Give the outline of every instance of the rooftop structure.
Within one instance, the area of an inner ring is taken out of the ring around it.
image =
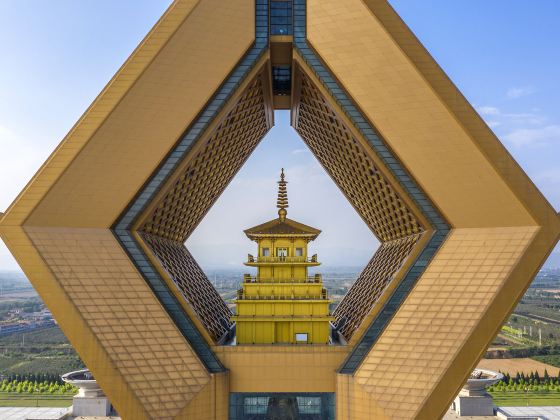
[[[330,323],[334,318],[329,315],[329,300],[320,275],[308,276],[308,268],[319,265],[316,254],[310,257],[308,253],[308,243],[319,235],[319,230],[305,225],[287,218],[288,198],[284,170],[282,169],[280,177],[277,203],[278,211],[278,218],[245,230],[246,237],[258,243],[257,257],[250,254],[245,265],[258,268],[256,277],[245,275],[236,300],[237,310],[236,315],[232,318],[236,323],[236,344],[328,344],[330,339]]]
[[[0,219],[0,235],[123,419],[174,418],[219,419],[266,418],[268,407],[290,407],[291,412],[323,419],[434,419],[442,417],[488,345],[560,237],[560,217],[387,2],[383,0],[176,0],[104,89]],[[355,284],[332,314],[335,331],[348,344],[339,346],[226,345],[233,332],[232,313],[183,244],[273,124],[275,109],[291,110],[291,124],[381,243]]]

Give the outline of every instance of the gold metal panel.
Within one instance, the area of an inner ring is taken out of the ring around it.
[[[549,223],[558,223],[556,212],[511,156],[464,96],[448,77],[386,0],[364,0],[364,4],[380,23],[425,80],[438,97],[480,150],[491,162],[496,171],[515,193],[517,198],[522,202],[533,217],[539,220],[545,220]]]
[[[422,188],[454,227],[517,226],[535,225],[535,221],[473,140],[472,133],[467,132],[381,23],[363,1],[359,0],[309,0],[307,10],[308,39],[319,55],[369,119]]]
[[[182,242],[178,242],[145,233],[140,235],[155,255],[160,263],[170,276],[198,317],[214,341],[218,342],[231,328],[231,317],[232,313],[200,267]]]
[[[187,420],[224,420],[228,419],[229,409],[229,372],[219,374],[212,374],[210,381],[196,396],[175,418],[178,420],[182,419]]]
[[[342,374],[338,374],[336,380],[337,380],[336,391],[336,420],[351,420],[364,419],[387,420],[400,417],[392,417],[386,414],[384,410],[371,396],[363,387],[356,382],[353,376]],[[406,406],[406,400],[402,403]],[[436,417],[430,420],[436,420]]]
[[[176,0],[163,15],[90,106],[39,170],[12,204],[6,212],[7,216],[3,224],[21,225],[56,180],[64,171],[70,162],[74,159],[105,119],[109,116],[138,78],[156,57],[159,51],[167,42],[200,0]]]
[[[379,299],[393,280],[421,237],[420,234],[382,243],[370,261],[360,274],[358,278],[336,308],[333,314],[336,319],[335,326],[344,320],[344,324],[340,326],[340,333],[348,340],[353,336]]]
[[[336,370],[347,355],[348,349],[342,346],[306,345],[301,346],[287,345],[246,345],[244,346],[229,346],[215,347],[214,350],[224,364],[229,369],[230,377],[230,392],[336,392]]]
[[[157,53],[145,68],[125,77],[135,80],[126,89],[110,112],[90,111],[96,118],[86,123],[95,127],[80,141],[86,143],[70,164],[66,160],[64,173],[57,179],[53,176],[48,183],[50,189],[28,220],[29,224],[42,226],[109,227],[115,220],[218,87],[250,46],[254,39],[254,0],[237,0],[225,2],[218,0],[199,1],[173,33],[164,33],[167,38],[157,49]],[[68,148],[76,148],[72,132],[65,142]],[[103,95],[114,96],[110,87]]]
[[[27,277],[33,279],[33,286],[51,311],[57,322],[88,367],[92,365],[98,382],[106,394],[110,396],[111,400],[123,418],[148,419],[149,416],[144,407],[123,376],[114,361],[109,355],[85,320],[80,310],[60,285],[45,261],[34,246],[22,227],[12,227],[0,226],[0,231],[2,238],[24,271]]]
[[[529,246],[538,231],[536,227],[458,229],[453,231],[367,356],[355,375],[357,381],[392,418],[407,419],[417,418],[418,411],[452,363],[456,354],[475,331],[488,308],[500,292],[513,269]],[[486,327],[495,331],[501,320],[496,320]],[[472,352],[469,359],[474,363],[480,355]],[[438,398],[449,397],[445,393]]]
[[[110,231],[103,229],[48,228],[26,227],[26,231],[36,248],[50,268],[59,286],[79,312],[85,328],[89,329],[96,339],[91,345],[97,346],[105,352],[136,399],[149,415],[162,418],[175,416],[210,381],[210,375],[178,330],[142,277],[138,273]],[[86,362],[102,385],[105,380],[103,370],[98,370],[98,361],[95,357]],[[124,397],[106,390],[110,399],[120,412],[120,404]],[[76,331],[77,336],[73,336],[72,331],[65,330],[74,343],[83,340],[82,331]]]
[[[309,42],[454,229],[353,377],[334,373],[352,346],[242,346],[212,347],[231,373],[210,376],[107,228],[111,225],[254,40],[254,0],[178,1],[174,4],[1,219],[0,233],[80,354],[123,417],[137,419],[153,417],[224,418],[227,414],[227,392],[337,392],[337,412],[340,418],[407,418],[432,419],[440,417],[560,235],[560,218],[384,0],[308,0]],[[349,314],[353,298],[359,310],[347,333],[359,336],[375,311],[363,309],[383,300],[394,283],[379,279],[398,275],[431,232],[422,216],[368,147],[302,62],[303,75],[295,71],[295,126],[374,233],[385,242],[379,256],[375,256],[339,313]],[[254,85],[224,126],[220,116],[213,127],[220,131],[192,169],[211,163],[210,176],[217,176],[222,189],[228,177],[219,178],[220,160],[231,176],[240,167],[263,128],[261,113],[264,98],[266,127],[270,127],[271,89],[266,83],[260,88]],[[151,228],[178,244],[191,232],[220,192],[205,195],[206,183],[196,183],[199,195],[189,196],[192,203],[182,200],[183,189],[194,187],[183,180],[170,189],[173,218],[152,219]],[[252,144],[237,155],[233,146],[211,148],[236,135]],[[223,310],[223,303],[215,303],[218,310],[204,315],[208,319]]]
[[[388,241],[423,232],[424,228],[412,211],[363,148],[358,140],[333,109],[326,98],[313,83],[307,75],[300,73],[301,83],[295,128],[305,142],[369,227],[380,241]]]
[[[326,170],[382,244],[333,313],[336,319],[334,324],[347,342],[353,344],[370,324],[364,325],[364,321],[371,322],[372,311],[383,295],[392,291],[400,279],[398,273],[415,249],[426,229],[418,216],[418,211],[413,209],[402,197],[391,178],[386,175],[386,170],[373,158],[371,149],[350,127],[336,106],[312,78],[303,62],[298,61],[295,86],[296,104],[293,120],[295,128]],[[353,335],[359,331],[358,337]]]
[[[232,327],[231,312],[186,248],[183,243],[196,227],[264,136],[272,124],[272,116],[270,112],[270,100],[267,100],[267,80],[260,65],[238,97],[232,99],[229,111],[224,111],[223,116],[197,143],[192,149],[182,165],[148,208],[142,218],[137,222],[139,235],[169,275],[174,285],[181,293],[181,300],[185,299],[210,335],[213,342],[219,342]],[[269,68],[264,66],[265,71]]]
[[[346,418],[440,418],[504,320],[511,311],[559,237],[560,219],[556,213],[388,4],[380,0],[359,0],[328,1],[309,0],[308,5],[308,34],[311,44],[358,106],[453,227],[452,232],[396,315],[376,342],[354,378],[339,376],[338,413]]]
[[[267,107],[265,99],[265,88],[261,76],[257,74],[234,106],[209,136],[204,145],[189,161],[173,185],[167,186],[166,192],[148,218],[139,229],[143,232],[182,243],[187,239],[198,224],[270,128],[267,116]]]

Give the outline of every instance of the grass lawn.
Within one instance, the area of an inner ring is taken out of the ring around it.
[[[69,407],[72,403],[72,395],[57,395],[53,396],[49,395],[32,394],[0,393],[0,407]]]
[[[527,394],[523,391],[508,391],[504,392],[500,391],[489,392],[493,397],[494,405],[499,406],[560,406],[560,393],[556,391],[531,391]]]

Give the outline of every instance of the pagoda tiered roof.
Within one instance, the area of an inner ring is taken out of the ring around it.
[[[291,219],[285,218],[283,219],[277,218],[264,223],[245,230],[243,231],[249,238],[253,240],[260,237],[269,236],[285,235],[286,236],[300,236],[309,237],[310,240],[314,240],[322,231]]]

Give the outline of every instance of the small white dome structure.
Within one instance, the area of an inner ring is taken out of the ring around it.
[[[494,416],[494,408],[492,396],[487,393],[486,389],[491,385],[503,379],[504,375],[500,373],[488,370],[480,369],[475,369],[467,380],[463,387],[454,401],[451,408],[460,416]]]
[[[110,403],[90,371],[88,369],[84,369],[67,373],[61,376],[62,380],[78,388],[79,392],[74,396],[73,401],[72,412],[73,416],[107,416],[110,412],[111,407]]]

